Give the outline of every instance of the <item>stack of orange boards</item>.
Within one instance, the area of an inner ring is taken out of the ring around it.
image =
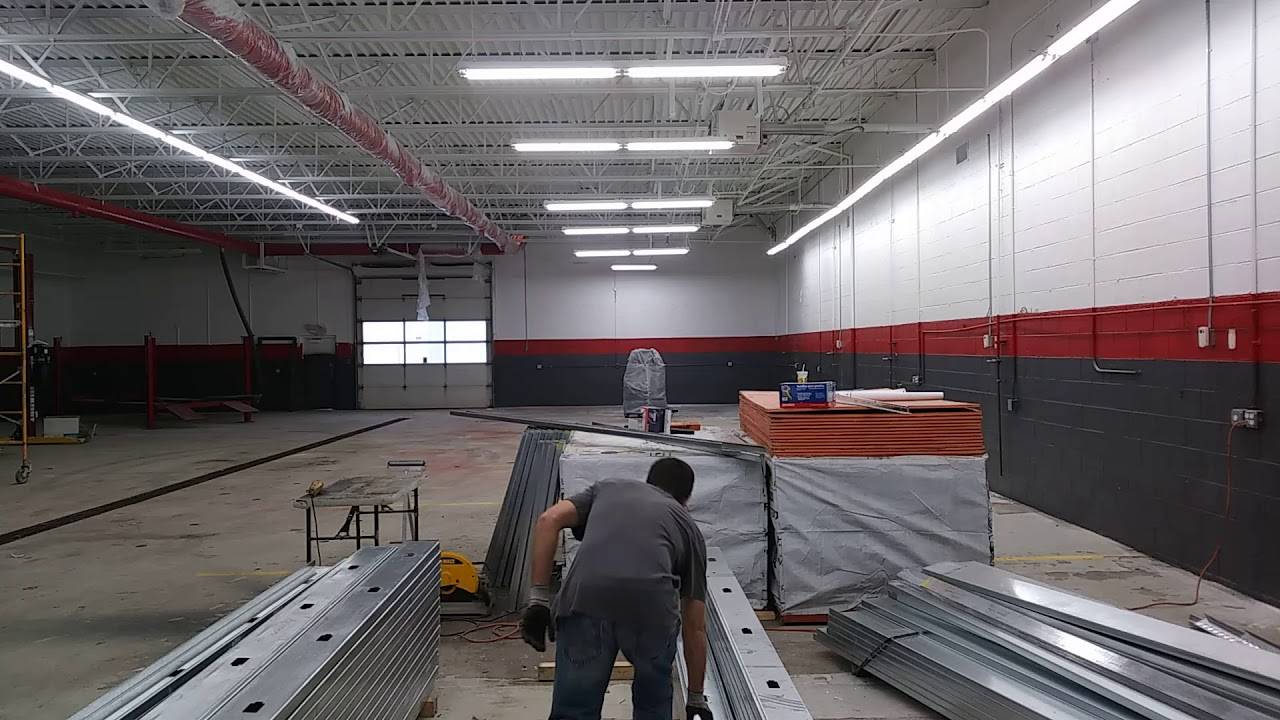
[[[830,408],[780,408],[778,391],[740,391],[740,422],[743,430],[776,457],[886,457],[909,455],[975,456],[985,454],[980,405],[943,400],[894,401],[898,405],[911,409],[909,415],[850,405],[836,405]]]

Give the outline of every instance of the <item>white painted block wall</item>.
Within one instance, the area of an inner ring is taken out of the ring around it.
[[[1257,53],[1252,52],[1254,0],[1212,0],[1209,26],[1203,0],[1148,0],[1114,23],[1089,47],[1081,47],[988,114],[840,217],[784,253],[783,322],[787,333],[985,316],[989,312],[1041,311],[1200,297],[1221,295],[1280,290],[1280,43],[1280,0],[1257,0]],[[974,22],[991,30],[991,73],[996,80],[1033,55],[1088,12],[1087,0],[1061,0],[1032,20],[1042,4],[997,0]],[[987,50],[979,35],[965,34],[954,38],[939,56],[947,67],[922,69],[920,85],[934,84],[939,73],[952,85],[982,85]],[[955,114],[970,97],[954,95],[888,103],[873,120],[939,122]],[[889,160],[904,148],[903,138],[861,136],[845,147],[857,159]],[[804,199],[839,199],[870,173],[852,179],[832,173]],[[968,141],[968,161],[957,164],[955,150]],[[778,226],[780,236],[807,217]]]
[[[74,278],[68,282],[75,309],[69,322],[55,324],[56,332],[37,318],[38,333],[46,340],[59,333],[68,345],[139,344],[147,333],[155,335],[160,343],[206,344],[238,342],[245,333],[228,292],[216,252],[209,248],[199,248],[199,254],[174,258],[140,258],[135,255],[116,255],[99,252],[79,253]],[[321,324],[341,342],[352,342],[353,321],[352,287],[349,273],[309,258],[284,258],[286,273],[276,274],[241,269],[241,254],[228,253],[233,278],[256,336],[304,336],[307,324]]]
[[[690,255],[652,258],[575,258],[571,251],[589,244],[531,243],[521,253],[494,258],[494,339],[578,339],[770,336],[779,333],[779,285],[781,277],[773,260],[764,257],[761,243],[726,242],[713,244],[695,243]],[[610,264],[651,262],[660,266],[655,272],[612,272]]]

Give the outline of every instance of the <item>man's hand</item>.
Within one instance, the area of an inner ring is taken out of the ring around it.
[[[699,693],[689,692],[686,706],[687,720],[714,720],[713,715],[709,707],[705,694]]]
[[[546,644],[548,636],[551,642],[555,642],[555,630],[550,608],[550,590],[545,586],[532,586],[529,593],[529,603],[523,613],[520,623],[520,627],[523,640],[537,651],[542,652],[546,650]]]

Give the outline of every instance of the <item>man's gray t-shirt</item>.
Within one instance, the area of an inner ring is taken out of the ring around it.
[[[557,609],[558,617],[576,613],[612,621],[672,628],[680,624],[679,598],[705,601],[707,560],[704,538],[685,507],[666,491],[644,482],[625,480],[606,480],[569,499],[577,509],[579,526],[585,526],[585,534],[559,594]]]

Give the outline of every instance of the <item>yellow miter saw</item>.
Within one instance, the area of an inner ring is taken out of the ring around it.
[[[488,610],[487,598],[482,590],[480,576],[475,564],[463,554],[452,551],[441,551],[441,601],[442,613],[446,615],[484,615]]]

